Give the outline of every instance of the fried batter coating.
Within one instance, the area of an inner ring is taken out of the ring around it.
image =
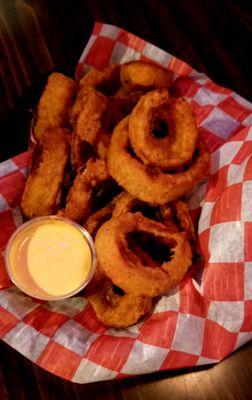
[[[163,205],[168,202],[177,199],[190,191],[201,179],[207,175],[209,170],[210,154],[206,144],[203,138],[199,137],[196,147],[197,151],[195,159],[193,159],[191,165],[184,172],[171,174],[162,172],[160,169],[143,164],[141,161],[130,154],[128,150],[129,142],[129,134],[128,127],[129,117],[127,117],[118,124],[113,133],[108,154],[108,168],[111,175],[117,182],[121,186],[135,197],[143,201],[158,205]]]
[[[91,86],[100,92],[107,96],[111,96],[115,94],[118,90],[120,86],[120,65],[112,64],[101,71],[96,69],[92,69],[88,71],[80,81],[80,86]]]
[[[123,293],[123,291],[119,290],[114,287],[112,282],[107,280],[94,294],[87,296],[87,299],[94,309],[97,319],[105,325],[109,327],[120,328],[127,327],[137,323],[140,318],[150,312],[152,307],[152,299],[150,298]],[[119,295],[116,290],[120,291]]]
[[[146,164],[159,167],[163,170],[171,170],[181,166],[190,161],[194,153],[198,136],[198,132],[192,109],[185,99],[181,98],[177,99],[170,99],[167,90],[155,90],[143,96],[134,109],[129,120],[129,134],[132,147],[137,156]]]
[[[79,171],[68,194],[66,202],[66,207],[59,211],[58,215],[69,218],[75,221],[80,222],[85,218],[87,218],[89,213],[94,189],[98,187],[102,183],[108,180],[109,176],[106,163],[104,160],[94,159],[90,158],[84,168],[79,170]]]
[[[37,144],[33,152],[31,168],[30,172],[23,195],[21,205],[22,212],[27,218],[31,218],[46,215],[54,214],[60,206],[62,185],[63,183],[70,150],[69,141],[69,135],[66,129],[56,128],[51,130],[46,131],[41,142]]]
[[[120,77],[122,84],[128,91],[146,89],[150,90],[158,88],[169,88],[171,85],[173,77],[173,72],[153,63],[142,61],[136,60],[138,61],[133,61],[121,65],[121,72]]]
[[[76,82],[60,73],[53,72],[49,77],[46,85],[39,102],[38,107],[35,124],[34,131],[34,136],[37,141],[41,140],[46,130],[53,128],[64,127],[67,121],[67,112],[68,108],[71,104],[76,88]]]
[[[101,226],[97,233],[95,240],[95,245],[100,267],[113,282],[127,293],[131,293],[137,296],[141,296],[152,297],[160,295],[173,288],[179,283],[192,263],[192,255],[191,248],[186,236],[183,232],[174,232],[161,223],[146,218],[139,212],[135,213],[128,213],[117,218],[112,218]],[[167,257],[161,263],[154,260],[149,264],[149,257],[143,259],[137,248],[130,247],[129,236],[131,233],[143,233],[151,236],[151,240],[161,242],[166,248]],[[170,249],[173,255],[170,257]]]

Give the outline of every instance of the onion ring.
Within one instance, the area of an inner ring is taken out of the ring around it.
[[[209,168],[210,155],[206,143],[202,137],[198,137],[196,148],[198,153],[187,170],[180,173],[171,174],[165,173],[154,167],[147,166],[139,160],[135,158],[128,152],[129,136],[128,127],[129,117],[125,117],[116,127],[113,133],[108,153],[108,169],[110,174],[117,182],[117,183],[134,196],[143,201],[158,205],[163,205],[168,202],[177,199],[190,191],[192,187],[200,181],[203,177],[207,175]]]
[[[141,213],[128,213],[117,218],[112,218],[100,227],[96,235],[95,244],[100,267],[113,282],[127,293],[131,293],[138,296],[154,297],[164,293],[178,284],[186,273],[192,262],[192,254],[190,245],[184,234],[171,231],[162,224],[143,217]],[[173,254],[171,260],[154,267],[144,264],[137,254],[130,250],[127,241],[127,235],[133,232],[144,232],[152,235],[168,247],[172,248]]]
[[[120,328],[127,327],[137,323],[140,318],[150,312],[152,307],[152,300],[151,298],[136,296],[124,293],[120,290],[116,294],[116,289],[111,281],[105,281],[103,285],[93,294],[87,296],[87,299],[93,308],[95,312],[97,319],[105,325],[109,327]]]
[[[120,65],[113,64],[102,70],[92,69],[88,71],[80,81],[80,86],[90,86],[94,88],[98,91],[108,96],[114,95],[118,90],[120,86]]]
[[[122,84],[128,91],[146,89],[150,90],[157,88],[170,88],[173,78],[173,72],[153,63],[136,60],[138,61],[133,61],[121,65],[120,79]]]
[[[155,90],[142,96],[132,113],[129,120],[129,133],[131,145],[137,156],[145,163],[159,167],[163,170],[170,170],[181,166],[190,161],[195,150],[198,133],[193,113],[189,104],[182,98],[169,100],[169,96],[167,90]],[[165,137],[155,137],[155,133],[160,136],[160,135]]]

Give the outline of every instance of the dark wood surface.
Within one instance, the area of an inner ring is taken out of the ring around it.
[[[27,149],[27,128],[30,117],[30,109],[36,102],[48,73],[56,69],[73,75],[75,66],[89,36],[95,20],[118,25],[140,36],[184,60],[200,71],[206,72],[211,78],[221,85],[231,88],[252,101],[252,67],[250,59],[252,36],[252,0],[151,0],[147,1],[79,0],[0,0],[0,161]],[[248,344],[215,367],[197,368],[185,371],[160,373],[116,382],[107,382],[85,385],[75,385],[55,377],[28,361],[14,350],[0,342],[0,399],[22,400],[45,399],[112,399],[152,400],[157,399],[252,399],[252,343]]]

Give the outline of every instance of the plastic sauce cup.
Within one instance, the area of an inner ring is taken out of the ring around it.
[[[8,274],[13,283],[23,292],[32,297],[42,300],[60,300],[73,296],[82,290],[91,280],[96,268],[97,260],[93,240],[87,231],[78,224],[66,218],[54,216],[46,216],[32,219],[19,227],[10,238],[5,251],[5,262]]]

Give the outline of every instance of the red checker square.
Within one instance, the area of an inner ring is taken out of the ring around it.
[[[191,98],[193,98],[197,92],[199,90],[200,86],[198,83],[188,76],[186,77],[178,77],[174,82],[171,89],[171,94],[178,97],[181,96],[185,96]],[[192,106],[192,101],[191,104]]]
[[[248,135],[249,131],[249,127],[247,127],[241,130],[235,135],[231,138],[228,140],[233,141],[245,141]]]
[[[127,359],[134,344],[135,340],[131,338],[125,337],[118,337],[105,335],[101,335],[92,343],[84,357],[95,363],[109,369],[116,371],[120,371],[124,365]]]
[[[92,65],[95,68],[102,69],[106,67],[109,63],[109,62],[113,48],[115,44],[115,41],[107,37],[102,36],[98,36],[96,40],[87,55],[85,61],[85,63]],[[106,49],[106,51],[103,50]]]
[[[162,370],[173,369],[178,369],[182,368],[195,366],[199,358],[199,356],[194,355],[184,352],[182,352],[174,350],[170,350],[160,369]]]
[[[224,101],[219,104],[219,107],[223,110],[228,114],[233,117],[237,120],[241,122],[242,121],[252,112],[241,104],[236,101],[235,99],[230,96],[228,96]]]
[[[16,326],[19,321],[19,319],[15,317],[15,316],[4,309],[5,308],[0,307],[0,338],[1,338],[8,332]]]
[[[70,318],[62,314],[55,312],[51,312],[46,309],[42,306],[40,306],[25,316],[24,323],[28,324],[35,328],[36,330],[49,337],[52,337],[57,330]]]
[[[15,206],[19,205],[21,201],[22,195],[25,185],[25,179],[22,173],[19,170],[12,173],[1,178],[1,187],[0,191],[2,195],[8,203],[11,206]]]
[[[238,183],[228,187],[224,191],[217,200],[213,207],[211,215],[210,224],[213,225],[224,222],[237,221],[241,220],[241,209],[242,187],[242,183]]]
[[[93,33],[95,35],[99,35],[99,32],[100,34],[102,28],[104,24],[100,22],[96,22],[94,26],[92,34]]]
[[[206,268],[204,274],[203,278],[204,288],[204,296],[210,299],[218,301],[240,301],[244,299],[244,263],[209,263]]]
[[[182,313],[195,315],[204,318],[207,316],[207,312],[210,304],[210,301],[204,298],[196,289],[193,284],[191,277],[186,277],[180,285],[180,289],[179,294],[180,295],[179,310]]]
[[[217,136],[210,132],[206,129],[202,127],[199,127],[199,131],[205,140],[211,153],[213,152],[225,143],[225,140]]]
[[[49,342],[36,362],[40,366],[61,377],[69,380],[73,377],[82,359],[79,355],[54,342]]]
[[[10,237],[15,230],[16,229],[16,225],[13,219],[13,215],[10,209],[7,210],[0,213],[0,228],[1,226],[0,233],[0,246],[2,246],[6,245],[7,242]]]
[[[200,253],[201,254],[204,256],[205,263],[206,262],[208,261],[210,257],[209,248],[209,243],[210,229],[206,229],[205,231],[201,232],[198,238],[198,241]]]
[[[163,312],[154,314],[150,317],[146,321],[141,327],[138,339],[145,343],[157,346],[166,348],[170,348],[172,343],[176,327],[177,321],[177,312],[171,311]]]
[[[193,68],[184,62],[180,60],[175,57],[172,57],[172,59],[169,65],[169,69],[173,71],[179,75],[181,76],[185,76],[189,75]]]
[[[245,141],[242,145],[239,151],[236,155],[232,161],[232,163],[236,164],[240,164],[247,158],[252,156],[252,141]]]
[[[6,245],[0,245],[0,289],[8,288],[9,287],[13,286],[13,285],[8,275],[6,270],[4,258],[3,253],[5,246]]]
[[[230,95],[232,92],[231,90],[223,87],[219,86],[212,81],[210,80],[208,80],[204,86],[209,89],[218,93]]]
[[[252,158],[251,156],[248,160],[247,164],[245,168],[244,177],[243,175],[244,181],[252,180]]]
[[[244,321],[242,326],[241,329],[242,332],[251,332],[252,330],[252,300],[248,300],[244,302]]]
[[[191,103],[193,109],[195,114],[197,126],[199,126],[207,117],[213,109],[215,107],[212,105],[208,105],[210,104],[200,106],[193,100]]]
[[[146,44],[146,42],[138,37],[137,37],[130,33],[123,31],[122,32],[118,37],[118,41],[126,46],[131,48],[141,53],[143,50]]]
[[[105,332],[107,328],[100,322],[97,319],[94,312],[92,307],[88,304],[84,309],[84,310],[74,317],[74,320],[80,324],[88,330],[92,332],[101,334]]]
[[[245,261],[247,262],[251,262],[252,260],[252,222],[244,222],[244,232],[245,252]]]
[[[214,322],[206,319],[203,344],[202,349],[201,356],[218,360],[221,360],[233,351],[236,343],[238,333],[229,332],[225,328]]]
[[[131,377],[131,378],[135,375],[130,374],[126,374],[121,372],[117,374],[115,378],[112,379],[117,380],[119,380]]]
[[[211,177],[208,184],[205,199],[206,201],[213,202],[222,194],[227,186],[227,182],[228,166],[226,165],[219,170],[214,174]]]
[[[30,163],[32,153],[31,151],[27,151],[19,155],[12,158],[13,162],[19,167],[19,169],[26,167],[28,167]]]

